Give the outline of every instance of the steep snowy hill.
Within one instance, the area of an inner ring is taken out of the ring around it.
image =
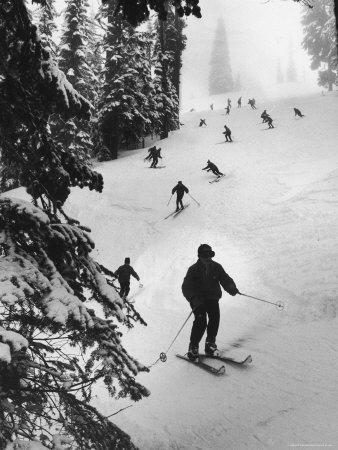
[[[131,353],[147,364],[154,363],[161,351],[165,351],[191,310],[180,289],[186,270],[196,259],[197,246],[202,243],[209,243],[216,252],[215,260],[220,262],[234,279],[241,292],[274,301],[281,300],[286,304],[283,312],[268,304],[225,294],[221,301],[221,324],[217,343],[222,350],[236,343],[235,351],[253,354],[253,363],[245,369],[227,365],[225,376],[215,377],[174,356],[187,351],[191,322],[185,327],[170,351],[166,363],[158,362],[149,373],[138,377],[152,392],[152,396],[113,417],[114,421],[131,435],[136,445],[143,449],[276,449],[299,445],[338,446],[337,373],[338,369],[337,266],[338,155],[337,96],[333,95],[291,98],[258,105],[258,110],[232,108],[230,116],[225,116],[223,109],[186,113],[182,120],[185,126],[158,144],[162,149],[164,170],[150,170],[143,160],[147,150],[132,151],[117,161],[101,164],[98,169],[104,175],[105,187],[103,194],[78,190],[74,191],[68,203],[68,211],[92,229],[98,260],[115,270],[128,255],[145,287],[135,297],[136,305],[149,326],[145,328],[139,327],[126,334],[124,339]],[[172,187],[181,179],[201,206],[188,197],[189,208],[177,217],[162,220],[174,207],[174,199],[167,208]],[[109,414],[131,403],[113,401],[99,388],[96,403],[104,413]],[[227,175],[219,183],[209,184],[214,175],[201,171],[209,158]],[[259,116],[265,107],[272,116],[276,128],[270,131]],[[222,133],[224,122],[233,130],[234,143],[225,143]],[[294,118],[293,109],[296,105],[306,116],[302,119]],[[207,127],[198,127],[200,117],[206,118]]]

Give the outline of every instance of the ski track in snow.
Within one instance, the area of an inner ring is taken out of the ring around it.
[[[226,364],[226,375],[215,377],[176,357],[174,353],[187,351],[191,321],[184,329],[168,354],[167,363],[158,362],[148,374],[140,374],[137,379],[151,389],[152,395],[114,417],[114,422],[131,435],[134,442],[140,449],[280,449],[299,444],[338,446],[337,363],[337,263],[338,161],[337,92],[329,95],[286,99],[258,105],[258,110],[233,108],[229,116],[224,117],[223,110],[186,113],[183,118],[184,126],[159,143],[166,168],[160,171],[144,171],[146,149],[132,151],[117,161],[99,164],[98,169],[104,176],[105,188],[102,194],[75,189],[67,205],[69,213],[92,228],[92,236],[97,246],[94,253],[98,260],[115,270],[128,255],[145,286],[135,297],[135,305],[149,325],[145,328],[138,326],[124,335],[124,342],[131,353],[146,364],[154,363],[161,351],[165,351],[190,311],[180,289],[186,270],[196,259],[197,246],[205,242],[211,244],[216,253],[215,260],[220,262],[234,279],[240,291],[273,301],[282,300],[286,307],[281,313],[277,308],[239,296],[234,297],[224,294],[221,303],[221,323],[218,339],[219,348],[229,348],[253,356],[253,363],[245,368]],[[174,219],[162,220],[175,206],[174,197],[167,208],[172,187],[181,179],[201,205],[186,197],[191,206]],[[125,400],[111,400],[100,386],[95,403],[103,413],[109,414],[132,402]],[[218,183],[208,184],[213,175],[200,171],[210,158],[227,176]],[[271,111],[276,128],[263,133],[260,115],[264,108]],[[235,143],[221,144],[224,123],[231,128]],[[294,119],[292,107],[299,105],[306,116],[301,120]],[[206,118],[207,127],[198,128],[200,117]]]

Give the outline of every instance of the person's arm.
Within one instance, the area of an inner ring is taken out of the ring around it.
[[[194,271],[192,267],[191,266],[188,270],[186,275],[183,281],[182,288],[182,292],[185,298],[190,302],[193,307],[194,308],[195,308],[202,303],[200,296],[199,288],[196,283],[194,279],[193,273]]]
[[[230,295],[234,296],[239,293],[239,290],[238,290],[234,281],[224,270],[222,266],[220,266],[219,281],[224,290],[230,294]]]
[[[138,282],[140,279],[138,275],[132,267],[130,267],[130,273]]]
[[[188,193],[189,193],[189,190],[186,186],[185,188],[185,192]]]
[[[208,164],[206,167],[202,168],[202,170],[204,170],[208,169]]]
[[[121,270],[121,266],[114,272],[114,276],[118,278],[118,277],[120,274]]]
[[[172,190],[172,195],[176,192],[177,188],[176,185]]]

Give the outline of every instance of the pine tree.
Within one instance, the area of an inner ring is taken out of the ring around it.
[[[284,82],[284,79],[281,67],[280,59],[278,59],[276,74],[276,80],[278,84],[280,84]]]
[[[55,55],[56,53],[56,44],[54,40],[54,33],[56,32],[57,28],[55,21],[57,14],[55,8],[55,0],[46,0],[45,6],[40,6],[37,14],[38,28],[39,33],[42,44],[48,51]]]
[[[186,46],[186,42],[187,38],[183,33],[184,28],[186,27],[186,23],[183,19],[178,16],[177,10],[169,9],[168,12],[167,19],[165,23],[165,33],[166,51],[170,52],[172,59],[170,78],[172,83],[175,88],[178,99],[180,98],[180,77],[182,65],[182,54]]]
[[[148,62],[148,44],[143,33],[137,31],[122,17],[121,13],[115,15],[116,5],[114,1],[103,10],[109,24],[105,39],[106,62],[105,67],[105,79],[99,106],[99,126],[107,154],[101,156],[101,159],[116,159],[121,146],[135,145],[153,130],[152,125],[154,114],[154,108],[149,104],[153,101],[150,92],[152,88],[151,68]]]
[[[52,113],[89,120],[90,104],[71,85],[60,70],[47,49],[43,48],[28,14],[24,0],[15,0],[0,4],[0,52],[2,64],[0,71],[0,130],[2,154],[2,165],[16,164],[20,171],[20,181],[32,198],[32,203],[2,196],[0,200],[0,273],[0,449],[17,438],[25,440],[36,440],[49,448],[62,442],[66,444],[74,443],[78,448],[114,449],[119,448],[134,449],[130,438],[89,404],[93,384],[101,378],[110,395],[130,396],[135,401],[150,393],[134,379],[137,373],[148,369],[131,357],[122,346],[119,323],[131,328],[135,322],[144,323],[133,307],[125,306],[114,287],[111,272],[92,259],[91,254],[94,244],[89,236],[90,231],[64,212],[63,207],[73,185],[101,191],[103,186],[102,176],[95,172],[67,149],[56,146],[48,129],[49,118]],[[101,306],[103,313],[99,316],[86,304],[89,298]]]
[[[302,23],[304,27],[304,33],[303,46],[307,51],[311,57],[311,69],[315,70],[319,69],[319,84],[328,87],[329,90],[332,90],[332,86],[337,76],[337,39],[335,23],[336,23],[333,8],[333,4],[332,0],[321,0],[311,9],[306,9],[303,16]]]
[[[95,98],[95,87],[97,80],[90,66],[87,62],[87,50],[88,18],[87,14],[88,4],[87,0],[66,0],[66,4],[64,30],[61,39],[61,45],[59,57],[59,64],[60,68],[65,74],[76,90],[86,98],[92,102]],[[56,124],[52,128],[60,145],[67,148],[72,152],[76,152],[78,157],[88,161],[92,150],[92,146],[90,122],[86,121],[82,121],[76,118],[67,118],[67,121],[56,120]]]
[[[289,82],[296,82],[297,80],[297,74],[294,60],[293,55],[293,50],[292,43],[290,40],[289,45],[288,60],[288,64],[286,72],[286,81]]]
[[[209,82],[209,95],[219,94],[233,90],[234,85],[230,62],[230,59],[228,47],[225,27],[223,19],[219,18],[218,20],[214,42],[211,56]]]

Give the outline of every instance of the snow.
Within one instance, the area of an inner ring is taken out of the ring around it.
[[[240,296],[231,297],[225,293],[221,300],[221,323],[217,342],[220,349],[231,348],[234,354],[252,354],[253,363],[244,369],[226,364],[226,375],[215,377],[175,357],[175,353],[186,353],[191,325],[191,318],[167,354],[167,363],[157,362],[148,373],[138,375],[137,380],[150,389],[152,396],[113,416],[112,420],[132,437],[133,442],[141,449],[279,449],[302,445],[338,447],[337,374],[338,370],[337,267],[338,158],[337,93],[308,95],[294,88],[292,97],[278,97],[273,101],[264,101],[256,95],[257,111],[249,109],[245,94],[242,109],[236,107],[237,94],[201,99],[193,106],[196,111],[184,114],[180,119],[184,126],[156,144],[162,148],[164,170],[149,170],[143,161],[148,149],[123,152],[118,160],[99,164],[97,170],[103,174],[106,184],[102,194],[75,188],[66,206],[67,212],[92,230],[91,237],[95,243],[94,257],[113,271],[129,256],[145,287],[139,291],[135,279],[131,281],[135,304],[148,326],[138,326],[124,334],[122,340],[131,354],[147,365],[152,365],[167,348],[191,311],[181,292],[181,284],[188,268],[196,260],[197,246],[208,242],[216,252],[215,260],[223,265],[241,292],[275,302],[283,301],[286,307],[282,312],[273,306]],[[174,219],[162,220],[174,207],[174,198],[167,207],[172,187],[181,179],[201,206],[188,197],[184,198],[191,206]],[[103,386],[98,386],[94,403],[106,416],[132,403],[128,399],[114,400],[109,398]],[[214,175],[200,171],[209,158],[227,175],[219,183],[209,184]],[[270,130],[261,122],[260,114],[265,109],[272,115],[276,129]],[[234,143],[225,144],[222,133],[225,122],[233,131]],[[229,116],[225,116],[224,107],[229,96],[234,106]],[[306,116],[302,119],[294,118],[293,109],[296,105]],[[206,118],[207,127],[198,128],[200,117]],[[213,101],[216,109],[210,112],[209,106]]]

